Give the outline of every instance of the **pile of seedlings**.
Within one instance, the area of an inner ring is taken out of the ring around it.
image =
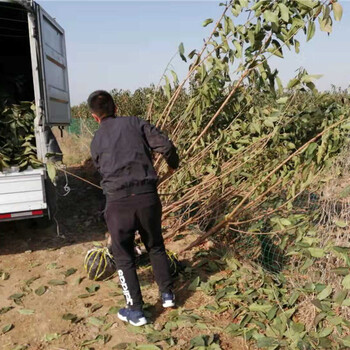
[[[26,169],[29,166],[33,168],[40,166],[41,163],[37,160],[36,153],[36,147],[34,131],[35,107],[31,102],[21,102],[17,104],[5,105],[0,106],[0,171],[3,171],[10,167],[15,166],[22,170]]]
[[[24,170],[28,167],[36,168],[41,163],[37,160],[36,153],[36,146],[34,132],[35,106],[32,102],[25,102],[20,100],[22,86],[24,79],[20,74],[14,77],[2,76],[0,80],[0,172],[5,171],[13,167],[19,168],[19,170]]]

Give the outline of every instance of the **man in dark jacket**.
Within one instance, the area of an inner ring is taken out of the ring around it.
[[[143,302],[135,265],[134,248],[134,241],[135,231],[139,231],[142,240],[149,254],[153,270],[162,298],[163,307],[173,307],[175,303],[175,297],[172,290],[172,280],[161,231],[161,219],[162,207],[157,191],[157,184],[158,178],[152,162],[152,152],[162,153],[171,170],[179,166],[179,159],[173,143],[160,131],[154,126],[139,117],[119,117],[114,115],[116,109],[112,96],[105,91],[95,91],[88,97],[88,105],[95,119],[101,125],[95,134],[91,144],[91,154],[95,165],[102,176],[101,184],[107,201],[105,212],[105,217],[112,240],[112,249],[116,262],[120,281],[127,306],[119,311],[118,316],[121,320],[126,321],[136,326],[143,326],[147,322],[142,309]]]

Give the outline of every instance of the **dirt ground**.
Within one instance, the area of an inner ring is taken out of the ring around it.
[[[96,282],[89,280],[86,276],[83,265],[84,257],[88,249],[92,248],[95,242],[105,243],[106,226],[98,212],[103,206],[103,196],[99,190],[72,178],[68,178],[71,191],[67,197],[58,197],[59,209],[58,220],[60,224],[60,236],[53,225],[44,228],[42,222],[28,221],[20,221],[0,224],[0,271],[8,273],[0,282],[0,350],[24,349],[33,350],[52,349],[63,350],[86,349],[123,349],[134,346],[151,343],[145,336],[154,330],[164,332],[164,326],[174,311],[163,309],[158,300],[158,291],[149,267],[138,271],[144,299],[148,306],[146,310],[151,324],[146,332],[127,325],[118,319],[115,313],[109,312],[110,308],[123,306],[124,302],[117,278],[110,281]],[[185,324],[170,332],[175,344],[171,345],[165,341],[156,344],[164,349],[190,349],[190,339],[200,334],[213,334],[212,329],[226,326],[232,322],[228,313],[215,316],[199,307],[211,303],[213,298],[200,291],[190,291],[186,288],[191,281],[183,278],[176,281],[177,307],[183,312],[191,311],[200,316],[202,321],[194,324]],[[244,342],[220,333],[220,348],[225,349],[248,349]],[[85,167],[77,167],[70,170],[95,182],[97,181],[92,171]],[[175,252],[194,238],[186,236],[185,241],[167,242],[167,247]],[[68,313],[76,315],[74,323],[61,317]],[[64,177],[60,176],[58,191],[63,194]],[[73,268],[77,271],[66,277],[64,272]],[[97,291],[91,293],[85,289],[94,285]],[[52,285],[52,280],[64,281],[62,285]],[[35,292],[40,286],[45,292],[41,296]],[[5,325],[12,325],[9,331],[4,331]],[[84,341],[93,341],[84,348]],[[187,264],[191,264],[189,255]]]

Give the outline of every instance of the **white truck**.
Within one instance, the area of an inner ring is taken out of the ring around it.
[[[0,173],[0,222],[21,219],[36,218],[52,214],[54,204],[51,199],[50,182],[45,165],[50,148],[55,141],[51,129],[54,125],[62,128],[70,124],[70,107],[65,40],[64,31],[60,25],[34,1],[28,0],[0,0],[0,77],[2,71],[20,73],[29,83],[22,88],[20,100],[35,101],[36,108],[35,127],[35,135],[37,150],[37,158],[45,164],[39,169],[29,169],[20,172],[15,166]]]

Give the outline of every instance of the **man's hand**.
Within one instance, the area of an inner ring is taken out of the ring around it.
[[[166,173],[170,175],[169,176],[173,175],[175,172],[177,170],[170,167],[168,167],[168,172]]]

